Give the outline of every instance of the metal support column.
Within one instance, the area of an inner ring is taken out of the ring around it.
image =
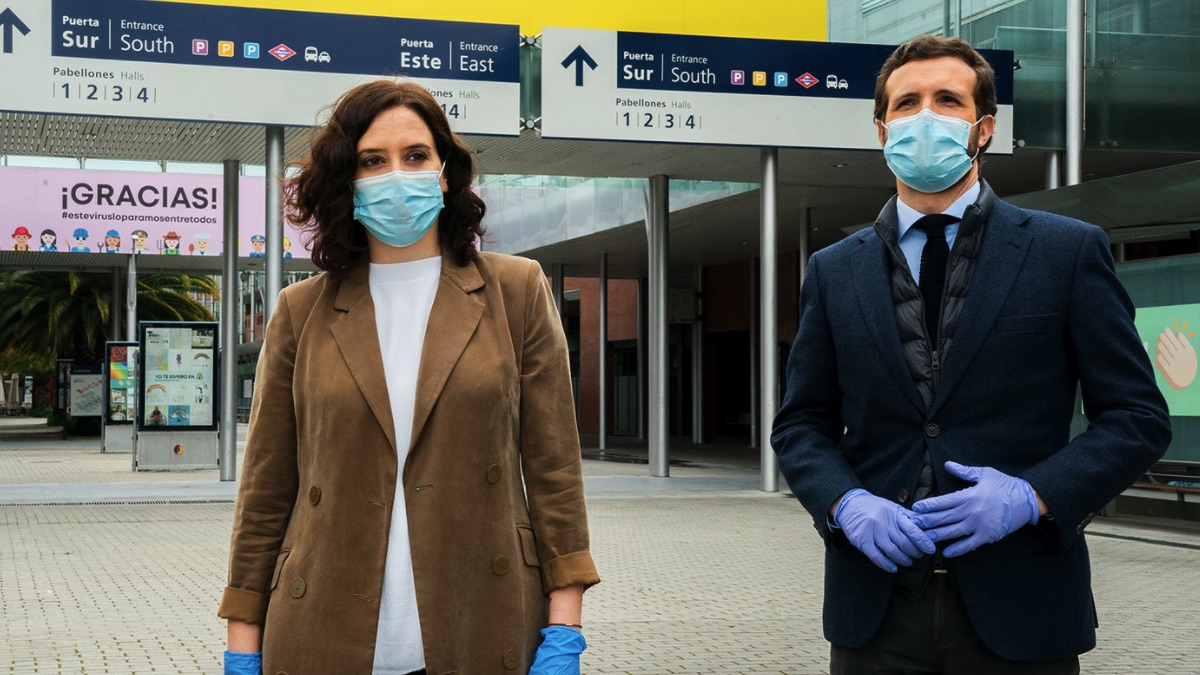
[[[1119,243],[1114,246],[1114,262],[1121,263],[1126,261],[1126,243]]]
[[[551,286],[553,301],[561,319],[564,309],[564,266],[559,263],[551,264]]]
[[[760,382],[761,482],[762,492],[778,492],[778,477],[777,458],[770,442],[773,421],[778,408],[777,303],[778,292],[777,267],[777,215],[778,149],[765,147],[761,152],[762,177],[760,195],[761,199],[760,274]]]
[[[265,211],[266,267],[265,292],[263,300],[264,326],[269,320],[279,294],[283,286],[283,219],[282,194],[284,138],[284,129],[280,126],[266,126],[265,131],[266,152]]]
[[[109,304],[110,322],[110,331],[109,329],[110,340],[116,341],[121,340],[120,330],[121,326],[120,320],[121,300],[120,296],[121,292],[120,273],[119,269],[113,268],[111,275],[111,291]]]
[[[648,284],[646,279],[642,278],[637,281],[636,305],[637,333],[636,337],[637,347],[636,352],[637,364],[636,392],[637,398],[637,439],[646,441],[646,412],[645,407],[647,338],[645,308],[646,308],[645,295]]]
[[[237,256],[239,195],[238,184],[240,171],[238,160],[224,160],[224,193],[221,313],[219,334],[221,346],[220,373],[221,411],[219,427],[220,460],[220,481],[234,481],[237,474],[237,410],[236,371],[237,333],[236,322],[241,321],[241,301],[238,286]]]
[[[1084,68],[1085,6],[1086,0],[1067,0],[1066,73],[1067,86],[1066,101],[1066,185],[1071,186],[1081,182],[1082,168],[1082,151],[1085,135],[1085,92],[1084,87],[1085,77]]]
[[[760,357],[759,348],[760,309],[759,304],[759,283],[760,269],[757,257],[751,259],[749,297],[749,335],[750,359],[749,363],[750,375],[749,400],[750,412],[750,432],[749,444],[751,448],[759,448],[759,376],[760,372],[758,366]]]
[[[140,339],[137,330],[137,277],[136,254],[129,255],[126,283],[126,295],[125,299],[126,307],[126,338],[130,341],[136,341]]]
[[[811,254],[811,207],[803,207],[800,213],[801,217],[799,239],[798,279],[801,289],[807,269],[807,263]]]
[[[665,477],[669,475],[668,425],[668,386],[669,372],[667,339],[668,335],[668,265],[669,181],[666,175],[659,174],[649,178],[649,202],[646,221],[648,234],[649,274],[648,311],[649,342],[648,347],[649,366],[648,429],[649,463],[652,476]]]
[[[255,271],[251,270],[246,273],[249,299],[249,312],[248,341],[251,342],[255,341],[257,337],[256,330],[256,315],[258,312],[257,287]]]
[[[1062,186],[1062,163],[1063,155],[1062,151],[1050,150],[1047,155],[1045,189],[1056,189]]]
[[[608,415],[607,410],[608,381],[609,381],[607,352],[608,348],[608,253],[600,253],[598,284],[598,422],[598,447],[601,451],[606,449]]]
[[[704,429],[703,346],[704,327],[703,322],[704,311],[703,292],[703,279],[704,271],[702,267],[697,267],[695,271],[696,315],[692,330],[692,442],[701,445],[704,441]]]

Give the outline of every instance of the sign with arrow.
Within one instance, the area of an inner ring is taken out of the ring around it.
[[[575,67],[575,86],[579,87],[583,86],[584,78],[584,67],[585,65],[592,70],[596,70],[597,64],[583,47],[581,44],[566,57],[561,64],[564,68],[570,69],[573,64]]]
[[[3,53],[13,53],[14,35],[14,29],[23,35],[27,35],[30,31],[27,25],[13,12],[11,8],[7,8],[2,12],[0,12],[0,41],[3,45]]]
[[[516,25],[481,24],[131,0],[2,0],[5,8],[0,14],[0,67],[6,85],[0,92],[0,110],[26,112],[310,126],[322,110],[353,86],[379,77],[412,79],[429,89],[442,105],[456,132],[517,136],[520,116],[519,33]]]
[[[543,30],[542,137],[555,138],[733,145],[879,150],[873,119],[875,76],[894,47],[881,45],[788,41],[553,28]],[[995,142],[989,152],[1010,153],[1012,145],[1012,52],[984,50],[996,72],[999,103]]]

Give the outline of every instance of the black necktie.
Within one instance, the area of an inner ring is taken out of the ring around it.
[[[912,225],[926,234],[927,240],[922,251],[920,263],[919,286],[923,299],[926,326],[931,350],[938,349],[938,327],[949,254],[949,248],[945,235],[945,226],[958,222],[959,218],[944,214],[925,215]]]

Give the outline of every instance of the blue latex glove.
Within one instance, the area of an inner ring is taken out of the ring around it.
[[[977,484],[968,488],[918,502],[913,506],[914,522],[935,541],[943,541],[963,537],[967,537],[947,547],[944,552],[945,557],[955,557],[1000,539],[1028,524],[1036,523],[1040,515],[1036,495],[1027,481],[1003,473],[989,467],[968,467],[949,460],[944,466],[951,475]]]
[[[852,544],[880,568],[893,573],[897,572],[899,566],[910,566],[915,558],[935,552],[935,543],[911,519],[911,512],[895,503],[873,495],[862,488],[856,488],[847,492],[842,498],[834,514],[833,523],[842,529]]]
[[[579,631],[565,626],[548,626],[540,631],[543,641],[536,653],[529,675],[580,675],[580,656],[587,647],[583,634]]]
[[[225,675],[261,675],[261,652],[251,653],[241,653],[226,651],[224,653],[224,671]]]

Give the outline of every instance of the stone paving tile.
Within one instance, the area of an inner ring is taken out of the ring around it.
[[[821,544],[795,500],[749,492],[739,496],[648,498],[611,495],[590,502],[593,548],[604,582],[587,593],[584,618],[590,647],[583,659],[584,673],[646,675],[682,673],[697,675],[826,673],[828,646],[820,637]],[[232,504],[0,506],[0,673],[218,673],[225,628],[214,612],[224,579]],[[1101,624],[1099,648],[1083,657],[1083,672],[1102,675],[1135,673],[1192,674],[1200,671],[1196,636],[1200,629],[1200,536],[1173,546],[1095,536],[1089,538]]]

